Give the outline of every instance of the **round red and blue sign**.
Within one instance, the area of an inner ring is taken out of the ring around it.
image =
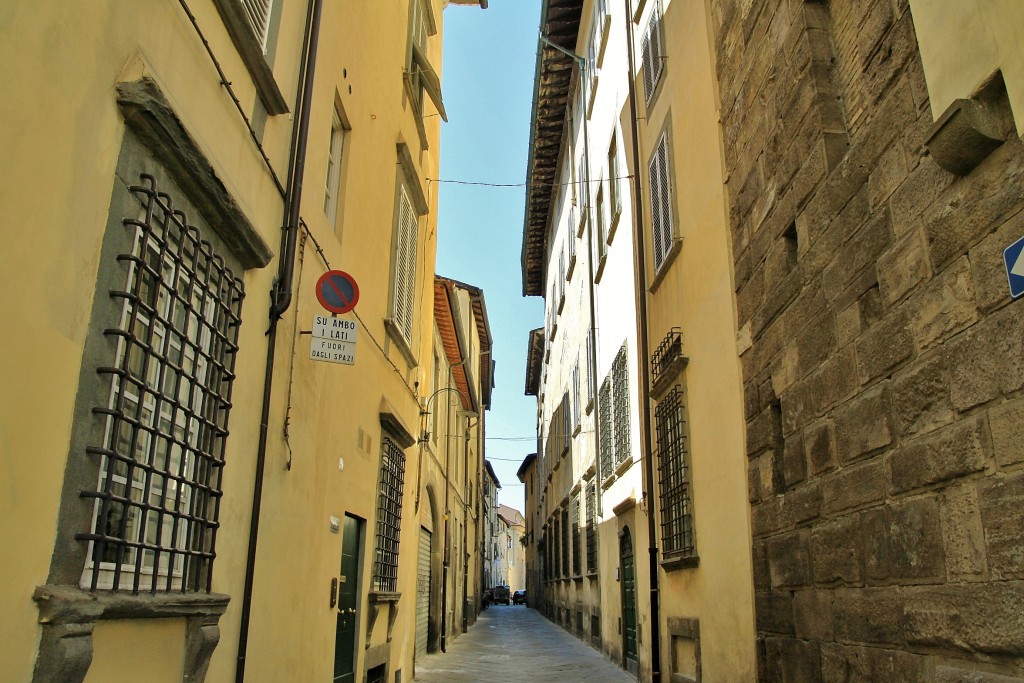
[[[354,278],[346,272],[338,270],[331,270],[321,275],[316,284],[316,295],[319,302],[327,311],[336,314],[343,314],[352,311],[359,300],[359,288]]]

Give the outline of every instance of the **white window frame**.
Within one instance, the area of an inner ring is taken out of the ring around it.
[[[346,135],[349,128],[346,124],[345,118],[336,103],[334,107],[328,153],[328,161],[325,176],[325,188],[324,211],[329,225],[335,228],[340,204],[342,168],[344,157],[344,148]]]

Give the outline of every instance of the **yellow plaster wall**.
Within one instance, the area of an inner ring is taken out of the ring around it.
[[[1021,122],[1024,115],[1024,4],[1016,0],[909,0],[930,98],[933,117],[938,118],[955,99],[971,97],[997,70],[1001,69],[1012,109],[1017,121],[1018,133],[1024,132]]]
[[[94,662],[85,678],[85,683],[110,683],[116,681],[130,681],[134,683],[182,683],[182,656],[186,622],[182,619],[149,619],[127,621],[104,621],[97,624],[93,634]],[[177,649],[173,645],[183,646]]]
[[[731,260],[724,188],[711,32],[705,3],[680,0],[665,2],[663,19],[667,55],[662,86],[641,132],[641,168],[647,181],[647,164],[665,124],[669,126],[674,171],[673,204],[677,235],[682,236],[682,248],[651,295],[649,313],[650,344],[652,351],[674,325],[682,328],[684,353],[691,361],[680,380],[686,399],[695,535],[700,567],[661,573],[662,620],[677,616],[700,618],[702,674],[705,682],[752,680],[755,671],[753,595],[741,372],[737,350]],[[670,666],[669,637],[663,633],[663,672]],[[653,264],[652,245],[648,244],[648,264]]]
[[[6,39],[0,43],[0,81],[19,95],[0,101],[0,151],[8,163],[0,185],[0,219],[7,228],[0,256],[0,283],[9,295],[0,300],[0,377],[0,542],[21,549],[18,562],[7,564],[0,597],[6,673],[13,680],[30,680],[39,631],[32,590],[47,581],[74,403],[113,177],[124,128],[113,94],[117,82],[153,77],[238,204],[275,252],[278,246],[283,206],[274,184],[204,50],[178,3],[127,3],[99,0],[58,7],[42,3],[14,3],[0,9]],[[351,272],[361,285],[359,344],[354,368],[309,361],[307,336],[298,335],[320,311],[312,285],[325,266],[307,242],[293,304],[280,323],[248,664],[263,680],[320,680],[330,675],[334,646],[334,615],[326,600],[329,578],[338,572],[341,536],[329,533],[328,518],[350,512],[366,520],[362,567],[363,597],[371,575],[380,439],[379,406],[385,397],[414,436],[419,432],[418,406],[411,385],[426,378],[424,369],[412,367],[388,340],[382,322],[388,311],[397,142],[408,142],[431,212],[420,221],[416,301],[423,329],[430,329],[437,200],[425,180],[436,176],[439,118],[425,119],[430,150],[424,153],[402,89],[408,3],[338,5],[325,2],[302,213],[333,266]],[[277,262],[244,274],[247,296],[243,308],[213,590],[232,596],[207,680],[233,680],[265,363],[268,295]],[[104,680],[121,655],[108,645],[120,638],[141,639],[146,662],[180,661],[184,632],[170,622],[125,622],[98,625],[92,680]],[[324,220],[322,186],[334,97],[340,98],[351,123],[338,232]],[[211,0],[190,0],[189,5],[247,112],[252,113],[257,94]],[[274,70],[286,102],[294,98],[306,3],[285,4]],[[280,179],[285,181],[292,116],[268,117],[261,140]],[[415,448],[407,450],[405,502],[410,510],[415,493]],[[412,648],[392,643],[393,670],[401,665],[411,677]],[[401,590],[415,592],[415,561],[399,565]],[[415,515],[403,518],[402,549],[415,548]],[[414,351],[421,361],[429,357],[430,334],[415,332]],[[403,601],[394,633],[401,633],[412,616],[412,599]],[[440,34],[430,52],[436,69],[440,67]],[[285,410],[291,402],[288,443],[283,436]],[[379,619],[373,644],[385,642]],[[440,30],[443,2],[433,1]],[[365,608],[359,637],[366,632]]]

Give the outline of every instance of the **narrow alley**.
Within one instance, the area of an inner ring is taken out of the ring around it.
[[[636,679],[598,652],[545,618],[535,610],[523,607],[494,605],[481,613],[476,623],[463,635],[450,643],[446,653],[431,654],[417,660],[415,681],[426,683],[476,683],[480,681],[500,680],[511,683],[559,680],[592,683],[635,683]]]

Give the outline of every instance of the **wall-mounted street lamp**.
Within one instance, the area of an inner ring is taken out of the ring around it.
[[[449,530],[450,506],[450,481],[449,476],[451,461],[450,457],[451,413],[449,409],[446,427],[444,480],[445,485],[443,525],[443,535],[444,549],[442,569],[440,650],[445,653],[447,640],[446,634],[447,626],[447,593],[448,573],[450,562],[450,534]],[[424,446],[430,438],[430,433],[426,428],[427,417],[431,414],[430,403],[443,393],[451,393],[451,405],[459,405],[459,398],[465,406],[470,403],[467,397],[457,388],[450,386],[453,368],[466,364],[467,358],[449,368],[449,386],[436,389],[424,402],[419,414],[424,420],[420,441],[419,466],[415,507],[418,511],[422,485],[422,454]],[[458,417],[466,419],[478,418],[478,412],[460,409],[456,411]]]

